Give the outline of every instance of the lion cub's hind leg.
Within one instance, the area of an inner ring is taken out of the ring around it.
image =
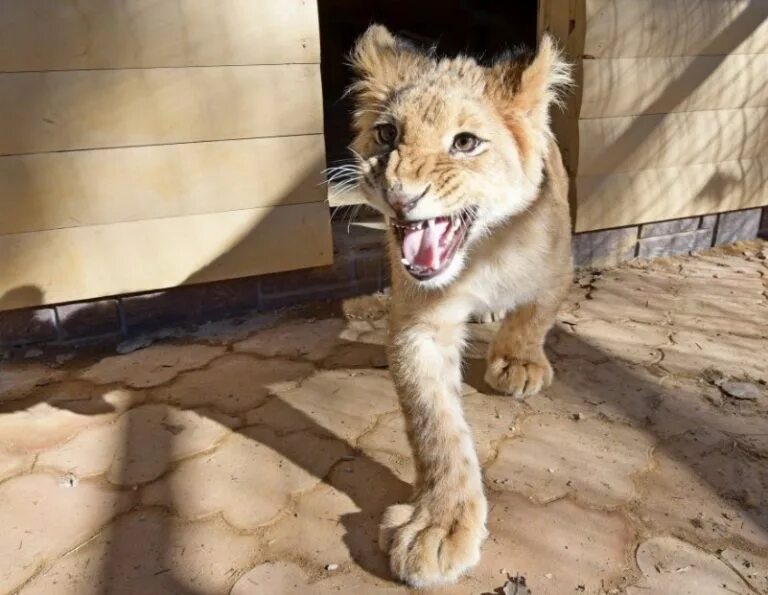
[[[553,377],[552,367],[544,351],[544,341],[547,333],[554,324],[556,311],[556,307],[549,304],[528,304],[508,313],[489,348],[485,378],[486,383],[499,392],[519,398],[523,398],[537,393],[551,384]]]

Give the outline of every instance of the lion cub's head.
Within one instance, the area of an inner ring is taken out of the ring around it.
[[[558,89],[569,83],[568,68],[548,35],[543,38],[535,58],[520,53],[507,55],[488,68],[478,64],[471,58],[438,59],[393,36],[386,28],[374,24],[358,41],[350,58],[358,79],[350,88],[356,102],[354,125],[356,136],[352,146],[358,160],[359,184],[371,205],[386,215],[401,250],[402,264],[411,276],[428,286],[444,286],[461,271],[469,246],[504,220],[525,210],[536,197],[542,178],[543,160],[550,136],[549,107],[556,100]]]

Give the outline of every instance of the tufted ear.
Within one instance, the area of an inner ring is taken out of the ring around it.
[[[386,27],[379,25],[371,25],[357,41],[350,55],[349,60],[357,78],[347,91],[354,97],[358,109],[355,116],[357,122],[366,110],[376,110],[381,108],[393,91],[417,77],[422,70],[430,64],[431,60],[426,54],[418,50],[405,40],[395,37]]]
[[[563,93],[571,86],[571,67],[565,60],[551,36],[546,32],[540,42],[538,51],[532,60],[522,55],[505,56],[490,69],[488,84],[488,91],[508,126],[513,126],[522,118],[527,119],[534,127],[536,132],[548,133],[549,123],[549,108],[553,103],[559,104]]]

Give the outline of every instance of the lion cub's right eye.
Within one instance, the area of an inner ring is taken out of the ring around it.
[[[387,123],[380,124],[375,127],[375,134],[376,140],[379,144],[384,145],[392,146],[397,138],[397,129],[394,125]]]

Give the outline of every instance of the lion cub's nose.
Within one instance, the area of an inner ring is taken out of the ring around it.
[[[386,190],[386,200],[395,212],[398,217],[402,217],[412,211],[420,200],[425,196],[429,189],[429,185],[421,192],[416,194],[407,192],[400,188]]]

